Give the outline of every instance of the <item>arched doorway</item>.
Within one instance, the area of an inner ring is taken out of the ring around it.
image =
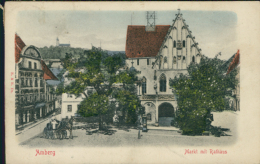
[[[169,103],[163,103],[159,106],[158,111],[158,116],[159,126],[171,126],[171,122],[174,118],[174,107]]]

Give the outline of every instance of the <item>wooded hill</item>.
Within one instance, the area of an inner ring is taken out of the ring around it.
[[[65,58],[66,53],[71,53],[73,57],[77,58],[81,55],[83,55],[84,51],[89,49],[78,48],[70,47],[60,47],[54,46],[46,47],[46,46],[42,48],[38,48],[40,52],[43,59],[61,59]],[[109,55],[111,55],[119,53],[126,53],[123,51],[107,51]]]

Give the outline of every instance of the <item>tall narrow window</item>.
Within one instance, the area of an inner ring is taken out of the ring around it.
[[[146,92],[146,79],[147,78],[143,77],[142,84],[142,94],[145,94]]]
[[[185,47],[185,40],[183,40],[183,47]]]
[[[37,63],[34,63],[34,69],[37,69]]]
[[[192,60],[193,64],[195,61],[195,57],[193,55]]]
[[[32,68],[31,61],[28,62],[28,67],[31,68]]]
[[[147,120],[153,120],[151,118],[151,114],[149,112],[147,115]]]
[[[177,60],[176,56],[174,56],[173,60],[173,64],[176,64]]]
[[[173,46],[175,49],[176,47],[176,41],[174,39]]]
[[[67,107],[67,111],[70,112],[72,112],[72,105],[68,105]]]
[[[38,87],[37,77],[36,79],[35,77],[35,87]]]
[[[164,63],[167,63],[167,57],[165,55],[164,59]]]
[[[139,59],[137,59],[137,65],[139,65]]]
[[[149,65],[149,59],[147,59],[147,65]]]
[[[22,88],[24,85],[24,80],[25,79],[21,78],[21,82]]]
[[[166,92],[166,78],[164,74],[162,74],[160,78],[160,92]]]

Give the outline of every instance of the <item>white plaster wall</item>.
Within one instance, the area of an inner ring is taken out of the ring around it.
[[[32,69],[34,69],[34,63],[38,64],[37,65],[37,69],[41,69],[41,64],[39,60],[28,58],[23,58],[22,65],[23,68],[29,68],[29,61],[31,61],[32,65],[31,63]]]
[[[83,102],[83,95],[81,95],[81,97],[76,98],[75,95],[70,95],[73,97],[68,97],[68,94],[67,93],[63,93],[62,96],[62,101],[61,114],[61,118],[66,118],[67,115],[69,119],[71,116],[75,116],[75,113],[77,113],[78,108],[78,104],[79,105],[82,100]],[[68,112],[68,105],[72,105],[72,112]]]

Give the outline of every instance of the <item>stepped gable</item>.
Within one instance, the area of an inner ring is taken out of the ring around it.
[[[129,25],[127,29],[126,47],[125,49],[126,57],[129,58],[148,57],[155,57],[159,51],[160,48],[167,33],[170,26],[171,25],[156,25],[155,31],[147,31],[145,30],[145,26]]]
[[[18,62],[20,58],[20,55],[23,48],[26,46],[22,39],[16,34],[15,35],[15,63],[19,63]]]
[[[52,73],[43,60],[41,60],[42,71],[43,69],[44,72],[44,76],[42,77],[46,80],[58,80],[58,78]]]

